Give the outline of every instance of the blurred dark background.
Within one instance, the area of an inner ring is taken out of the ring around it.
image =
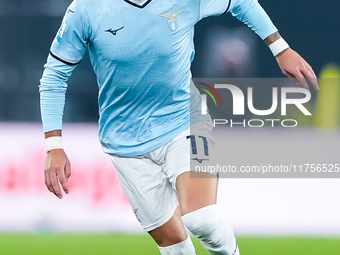
[[[40,122],[40,116],[38,87],[50,45],[60,25],[62,17],[71,0],[0,0],[0,122],[9,121]],[[196,56],[192,66],[193,77],[283,77],[275,61],[266,45],[248,28],[229,14],[218,17],[210,17],[199,22],[195,28],[195,36]],[[331,62],[340,63],[340,52],[338,48],[340,44],[340,24],[338,14],[340,3],[336,1],[319,1],[313,0],[287,1],[259,0],[262,5],[268,13],[284,38],[289,42],[290,46],[301,54],[311,65],[317,74],[325,64]],[[96,79],[87,55],[76,69],[69,81],[64,119],[65,122],[96,122],[98,116]]]

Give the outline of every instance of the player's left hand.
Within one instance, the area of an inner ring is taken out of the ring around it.
[[[62,192],[60,188],[59,183],[66,194],[70,192],[67,184],[69,177],[70,179],[71,171],[70,163],[63,149],[54,149],[49,152],[46,155],[44,171],[44,181],[47,189],[55,195],[60,199],[63,197]]]
[[[308,79],[315,89],[319,91],[319,88],[316,75],[311,67],[298,53],[291,49],[288,49],[280,55],[276,57],[277,62],[283,74],[299,83],[304,89],[309,89],[309,87],[306,79]]]

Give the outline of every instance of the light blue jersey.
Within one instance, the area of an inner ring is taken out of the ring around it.
[[[195,122],[210,119],[200,113],[200,93],[193,87],[190,94],[190,66],[195,54],[193,45],[194,25],[204,17],[221,14],[228,11],[251,27],[263,39],[277,31],[277,30],[256,0],[188,0],[184,1],[174,0],[75,0],[67,10],[61,26],[51,47],[50,53],[40,85],[42,118],[45,132],[62,129],[62,119],[67,80],[88,49],[99,87],[99,138],[106,153],[113,155],[128,157],[145,154],[163,146]]]

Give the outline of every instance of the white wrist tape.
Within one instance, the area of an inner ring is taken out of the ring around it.
[[[62,141],[62,137],[60,136],[53,136],[55,137],[50,137],[45,139],[45,144],[46,152],[48,152],[55,149],[63,149]]]
[[[288,44],[283,38],[280,38],[274,42],[273,43],[269,45],[269,47],[275,57],[285,50],[289,48],[290,48]]]

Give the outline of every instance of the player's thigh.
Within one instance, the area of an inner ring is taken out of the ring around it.
[[[181,210],[181,214],[184,215],[193,211],[200,209],[209,205],[216,204],[217,190],[218,181],[216,176],[212,176],[211,174],[207,173],[195,173],[195,177],[192,177],[190,172],[187,172],[180,175],[177,179],[177,191]]]
[[[173,185],[173,188],[177,191],[182,215],[204,207],[216,203],[217,189],[218,180],[216,176],[211,174],[195,172],[195,168],[198,167],[201,169],[210,165],[213,155],[214,139],[211,133],[212,131],[212,125],[209,121],[192,125],[190,129],[187,130],[174,139],[169,145],[167,149],[166,166],[164,169],[170,181]]]

